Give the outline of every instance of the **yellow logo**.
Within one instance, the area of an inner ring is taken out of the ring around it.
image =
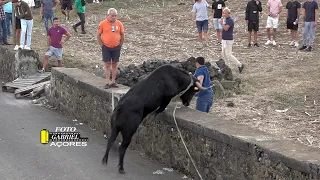
[[[40,132],[40,140],[41,144],[48,144],[49,142],[49,131],[45,129],[42,129]]]

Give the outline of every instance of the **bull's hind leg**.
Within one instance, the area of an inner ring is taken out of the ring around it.
[[[108,160],[108,156],[109,152],[112,147],[112,146],[114,143],[114,142],[116,139],[119,133],[119,129],[117,128],[113,128],[112,131],[110,138],[109,138],[105,154],[102,160],[102,164],[107,164]]]
[[[122,142],[119,148],[119,172],[120,174],[124,174],[125,172],[123,167],[124,161],[124,157],[127,149],[131,142],[132,138],[132,137],[136,131],[140,123],[132,121],[132,122],[129,123],[133,123],[126,127],[126,129],[122,130],[121,131],[123,138]]]

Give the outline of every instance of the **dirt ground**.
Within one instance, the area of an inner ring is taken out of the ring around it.
[[[320,148],[320,93],[320,60],[316,57],[320,54],[318,48],[319,36],[317,32],[315,49],[311,52],[300,52],[295,48],[289,46],[290,36],[285,24],[285,10],[281,15],[279,28],[277,34],[277,46],[266,46],[266,31],[264,27],[267,19],[265,0],[263,1],[259,37],[260,47],[248,48],[246,25],[244,19],[244,13],[247,1],[228,0],[235,23],[235,34],[234,55],[244,62],[246,66],[243,74],[238,74],[235,64],[230,64],[236,77],[242,78],[243,93],[230,98],[215,100],[212,113],[232,121],[250,126],[276,135],[295,140],[307,145]],[[71,25],[78,21],[76,14],[72,11],[71,23],[67,24],[62,19],[60,23],[72,33],[72,38],[66,44],[64,50],[64,65],[68,67],[77,67],[92,72],[98,69],[102,69],[101,52],[96,40],[96,33],[99,22],[105,18],[108,8],[113,7],[118,8],[118,17],[124,24],[126,36],[121,55],[121,65],[126,66],[132,63],[138,64],[144,61],[159,59],[184,61],[191,56],[202,56],[213,63],[219,59],[222,47],[216,45],[216,34],[213,29],[211,8],[210,10],[209,43],[200,43],[196,41],[197,35],[195,24],[191,22],[191,10],[194,1],[148,0],[131,0],[129,1],[106,1],[100,4],[87,4],[86,25],[87,35],[82,35],[74,32]],[[33,31],[32,48],[38,52],[42,58],[46,48],[46,39],[44,25],[39,20],[39,9],[34,9],[35,21]],[[236,107],[226,107],[227,101],[233,101]],[[64,19],[58,9],[56,16]],[[53,57],[52,64],[56,64]],[[301,40],[301,27],[299,32]]]

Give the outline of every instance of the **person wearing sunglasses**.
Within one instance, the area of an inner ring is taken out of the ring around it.
[[[118,68],[117,66],[120,58],[120,53],[122,45],[124,41],[124,28],[122,22],[120,22],[117,18],[117,10],[111,7],[108,11],[106,19],[100,22],[97,34],[97,40],[99,44],[102,49],[102,59],[105,65],[106,82],[105,89],[107,89],[113,87],[118,87],[115,81],[116,79],[117,72]],[[110,66],[112,70],[112,78],[110,82],[110,79]]]

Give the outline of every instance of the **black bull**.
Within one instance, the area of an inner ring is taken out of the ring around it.
[[[123,166],[124,156],[133,136],[143,119],[153,111],[155,116],[159,113],[165,110],[165,109],[170,102],[172,98],[179,94],[180,94],[180,98],[185,106],[189,106],[191,100],[198,89],[204,90],[208,89],[202,87],[196,78],[184,71],[176,68],[170,65],[163,65],[155,70],[145,78],[140,81],[127,92],[120,100],[111,117],[111,135],[108,141],[106,152],[102,160],[102,164],[107,164],[109,152],[119,133],[121,132],[123,139],[119,149],[119,173],[125,173]]]

